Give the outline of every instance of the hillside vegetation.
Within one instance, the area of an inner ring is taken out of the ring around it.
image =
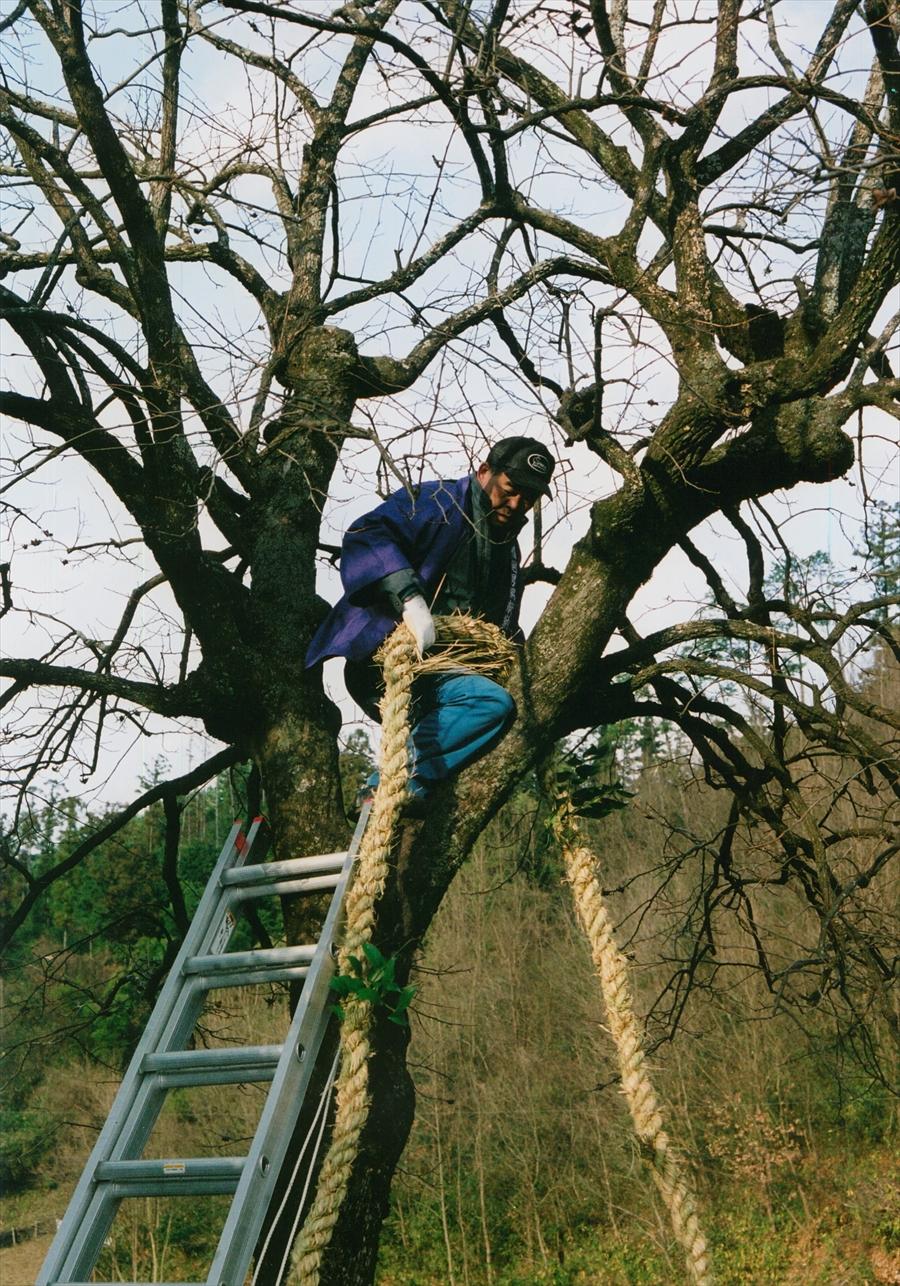
[[[725,899],[705,911],[696,892],[719,851],[729,800],[705,784],[677,735],[662,725],[640,731],[628,725],[599,732],[571,754],[590,766],[604,815],[585,823],[633,972],[657,1085],[666,1103],[670,1130],[693,1165],[720,1282],[844,1286],[900,1282],[900,1179],[896,1167],[896,996],[874,986],[812,995],[789,972],[774,989],[754,959],[763,943],[771,962],[803,961],[818,931],[807,906],[778,897],[777,855],[762,829],[745,827],[734,838],[734,863],[759,882],[752,925]],[[419,1113],[395,1192],[378,1281],[387,1286],[511,1286],[680,1282],[685,1273],[621,1100],[601,998],[549,827],[546,776],[517,795],[489,829],[437,917],[419,962],[412,1018]],[[183,810],[177,870],[185,906],[174,912],[162,816],[150,812],[88,858],[37,907],[7,969],[4,1000],[5,1078],[2,1227],[9,1228],[61,1213],[179,937],[179,919],[191,912],[234,813],[247,808],[239,775],[195,796]],[[106,1280],[170,1280],[195,1276],[217,1236],[206,1206],[142,1199],[124,1205],[100,1269]],[[256,1121],[260,1090],[227,1088],[206,1099],[194,1091],[172,1094],[147,1155],[239,1154]],[[278,1041],[287,1019],[287,997],[274,986],[215,995],[200,1033],[207,1043]],[[29,839],[34,870],[74,848],[88,821],[72,801],[54,801]],[[896,937],[897,883],[887,866],[867,892],[858,919],[887,948]],[[812,813],[821,808],[827,781],[831,812],[862,807],[834,759],[803,779]],[[280,937],[280,916],[273,910],[237,929],[243,943]],[[368,761],[365,740],[357,735],[344,757],[348,794]],[[882,704],[898,703],[897,674],[880,661],[866,681],[880,684]],[[852,842],[834,857],[834,870],[853,870]],[[16,1258],[5,1251],[4,1286],[16,1286]],[[887,806],[861,792],[870,815]]]

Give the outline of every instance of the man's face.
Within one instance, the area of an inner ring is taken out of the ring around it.
[[[492,512],[490,518],[491,524],[499,529],[511,530],[520,527],[537,500],[536,493],[523,490],[517,487],[504,472],[494,472],[486,462],[478,468],[476,477],[491,505]]]

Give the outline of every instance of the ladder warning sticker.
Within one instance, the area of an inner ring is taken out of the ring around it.
[[[230,911],[226,911],[223,920],[212,941],[210,947],[210,954],[215,955],[222,953],[227,945],[236,922],[234,916]]]
[[[183,1161],[170,1161],[162,1162],[163,1173],[166,1175],[184,1175],[186,1170],[186,1163]]]

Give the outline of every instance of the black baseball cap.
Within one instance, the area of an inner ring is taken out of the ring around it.
[[[493,446],[488,456],[487,462],[494,472],[504,472],[516,487],[538,494],[547,494],[550,489],[550,482],[556,461],[545,445],[535,439],[523,436],[515,436],[500,441]]]

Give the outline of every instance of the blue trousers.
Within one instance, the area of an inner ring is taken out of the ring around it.
[[[410,769],[409,792],[415,798],[424,801],[435,784],[457,773],[494,747],[508,729],[515,716],[515,703],[503,687],[483,676],[469,672],[451,673],[445,675],[423,676],[414,683],[411,719],[413,725],[409,741]],[[368,784],[377,784],[379,774],[373,773]]]

